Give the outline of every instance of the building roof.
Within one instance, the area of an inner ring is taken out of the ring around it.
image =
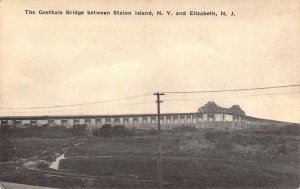
[[[209,101],[203,106],[198,109],[198,113],[213,114],[217,113],[226,114],[241,115],[245,116],[246,115],[245,112],[241,109],[239,105],[234,105],[230,108],[226,108],[220,107],[214,102],[213,101]]]

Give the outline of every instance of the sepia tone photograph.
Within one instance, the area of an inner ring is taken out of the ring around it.
[[[0,189],[52,189],[56,188],[79,189],[193,189],[300,189],[300,2],[296,0],[227,0],[192,0],[188,1],[176,0],[97,0],[0,0]]]

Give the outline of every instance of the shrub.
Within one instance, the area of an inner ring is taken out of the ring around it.
[[[188,126],[182,125],[181,126],[173,128],[172,131],[177,132],[193,131],[196,131],[198,129],[192,126]]]
[[[105,138],[109,138],[111,137],[111,133],[112,127],[110,124],[104,124],[99,130],[98,132],[98,136],[101,136]]]
[[[300,133],[300,126],[296,124],[290,124],[292,125],[287,125],[283,127],[279,128],[280,129],[276,132],[279,134],[295,135],[299,135]]]
[[[9,125],[1,125],[0,129],[2,130],[0,132],[6,131],[10,128]]]
[[[128,133],[127,132],[124,125],[114,125],[111,130],[113,135],[118,136],[124,136]]]
[[[40,127],[43,127],[41,128],[45,130],[49,128],[49,125],[47,124],[45,124]]]
[[[77,124],[73,126],[73,134],[77,136],[82,135],[83,135],[85,130],[86,126],[85,124],[81,125]]]
[[[158,132],[155,128],[151,128],[149,131],[149,134],[152,135],[157,135],[158,133]]]

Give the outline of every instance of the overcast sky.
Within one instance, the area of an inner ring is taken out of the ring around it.
[[[151,0],[147,1],[96,1],[41,1],[1,0],[0,5],[1,26],[0,37],[0,107],[22,107],[49,106],[84,103],[134,96],[142,94],[151,94],[156,91],[186,91],[246,88],[285,85],[300,83],[299,42],[300,27],[299,4],[295,1],[236,1],[192,1],[187,5],[184,1],[172,2]],[[224,108],[238,103],[247,115],[263,118],[296,122],[300,123],[300,87],[248,92],[231,92],[216,94],[198,94],[190,95],[168,94],[163,97],[162,112],[194,112],[211,99]],[[24,110],[0,110],[0,115],[87,114],[156,113],[155,97],[150,95],[132,99],[77,107]],[[165,11],[169,10],[173,12],[186,10],[215,11],[219,15],[220,11],[235,12],[236,17],[147,16],[106,16],[25,15],[25,9],[34,10],[98,10],[105,11],[122,10],[129,11],[140,10]]]

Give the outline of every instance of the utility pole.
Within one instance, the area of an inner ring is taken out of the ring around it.
[[[161,136],[160,119],[160,103],[164,102],[160,100],[160,95],[164,95],[166,94],[157,92],[153,94],[157,96],[157,102],[156,100],[157,106],[157,115],[158,121],[157,119],[158,127],[158,135],[159,151],[159,156],[158,160],[157,171],[159,182],[159,188],[162,189],[163,189],[163,185],[162,170],[162,161],[161,144]]]
[[[15,183],[17,179],[17,158],[16,160],[17,151],[16,136],[16,132],[18,131],[14,130],[13,134],[14,142],[14,173],[15,179],[14,177],[15,181],[14,179]]]

